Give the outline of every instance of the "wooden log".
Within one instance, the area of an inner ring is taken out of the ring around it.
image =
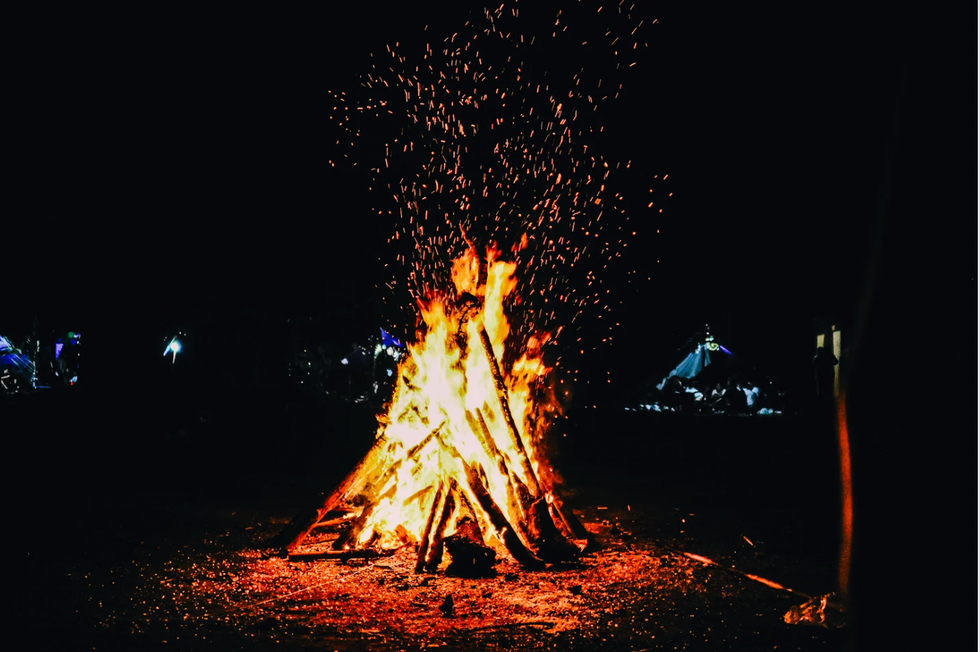
[[[544,562],[536,557],[524,544],[480,479],[481,470],[478,465],[470,467],[463,461],[466,473],[468,486],[480,505],[488,516],[491,523],[498,533],[511,556],[526,569],[533,570],[539,570],[544,568]]]
[[[585,551],[589,545],[589,540],[578,538],[575,533],[571,530],[562,513],[554,503],[548,503],[548,510],[553,522],[563,537],[571,543],[580,553]]]
[[[421,453],[427,445],[431,443],[439,431],[444,427],[446,422],[444,420],[439,426],[432,431],[417,444],[408,450],[404,456],[394,461],[387,469],[381,477],[376,483],[377,488],[382,488],[386,486],[390,480],[394,477],[405,462],[409,462],[416,461]]]
[[[450,477],[445,499],[439,519],[434,529],[432,540],[429,546],[426,557],[425,570],[432,573],[437,570],[442,561],[446,531],[449,526],[449,520],[455,509],[457,501],[458,487],[456,481]]]
[[[369,550],[353,550],[341,551],[333,550],[314,552],[302,552],[290,553],[288,556],[289,561],[341,560],[342,561],[355,558],[362,559],[371,559],[391,556],[396,551],[380,551],[371,549]]]
[[[544,560],[551,563],[570,561],[578,557],[581,550],[562,534],[554,522],[546,500],[543,496],[532,506],[528,529],[531,531],[537,554]]]
[[[509,400],[506,386],[488,334],[484,326],[480,330],[480,338],[487,357],[503,416],[517,452],[520,464],[528,480],[528,487],[535,498],[540,495],[540,484],[531,464],[509,406]]]
[[[335,527],[349,523],[355,518],[356,518],[357,512],[351,512],[343,517],[331,519],[324,521],[322,521],[314,525],[314,529],[323,529]]]
[[[562,531],[554,521],[544,496],[526,507],[517,497],[514,487],[518,480],[510,476],[504,459],[492,438],[481,411],[477,408],[475,420],[479,433],[471,422],[471,427],[492,458],[497,457],[501,473],[510,480],[507,485],[508,506],[513,508],[512,514],[520,519],[516,521],[521,527],[526,540],[533,543],[542,559],[553,562],[572,560],[582,551]],[[467,421],[471,419],[469,411],[467,411]]]
[[[444,500],[444,483],[440,482],[438,486],[421,536],[419,541],[415,571],[416,574],[422,573],[425,566],[427,553],[434,524],[436,524],[437,514],[441,514]]]
[[[380,502],[395,495],[397,488],[397,484],[390,487],[387,491],[367,506],[353,522],[349,530],[336,539],[332,546],[334,550],[341,550],[352,541],[356,541],[356,539],[367,523],[367,522]]]
[[[506,462],[506,458],[496,445],[481,411],[478,407],[475,411],[475,418],[467,409],[466,414],[467,420],[476,437],[480,441],[491,460],[496,461],[499,471],[507,481],[506,486],[508,504],[507,508],[512,520],[522,525],[526,522],[526,516],[525,507],[516,491],[517,479],[510,470]]]
[[[470,465],[454,446],[446,443],[442,437],[436,437],[442,446],[460,462],[466,477],[466,485],[489,520],[491,525],[497,532],[511,556],[526,569],[535,570],[543,569],[545,565],[543,561],[539,559],[526,547],[515,530],[511,525],[483,483],[481,476],[483,469],[478,464]]]
[[[375,441],[365,456],[334,490],[324,499],[318,508],[313,509],[302,512],[289,523],[280,534],[279,540],[285,542],[285,551],[290,552],[295,550],[309,534],[318,522],[337,505],[348,499],[362,488],[366,479],[366,471],[375,465],[384,448],[386,440],[382,434]]]
[[[583,539],[592,542],[593,538],[592,534],[585,528],[571,509],[564,506],[561,500],[553,494],[550,494],[552,504],[557,512],[561,515],[567,525],[577,539]]]

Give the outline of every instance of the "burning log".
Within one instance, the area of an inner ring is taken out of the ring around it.
[[[560,520],[573,536],[568,538],[587,541],[591,543],[593,540],[592,534],[583,526],[581,522],[570,509],[565,508],[561,500],[553,494],[549,494],[550,502],[550,507],[560,516]]]
[[[405,456],[395,461],[385,472],[376,485],[381,488],[385,487],[396,475],[405,462],[417,462],[422,451],[432,442],[439,432],[445,426],[445,422],[441,422],[439,426],[432,431],[417,444],[407,451]]]
[[[426,522],[422,535],[419,541],[415,571],[417,574],[423,572],[426,562],[426,558],[432,534],[433,526],[436,520],[437,514],[441,514],[444,502],[444,484],[440,483],[436,491]]]
[[[510,409],[507,391],[489,336],[485,328],[480,328],[480,338],[488,360],[497,394],[507,427],[518,455],[519,461],[528,480],[528,486],[533,497],[537,497],[540,493],[539,482],[531,464],[519,432]]]
[[[503,477],[508,479],[506,487],[507,492],[508,510],[512,517],[519,522],[524,522],[526,518],[525,504],[521,502],[521,497],[516,493],[515,486],[519,481],[509,470],[506,459],[496,445],[479,409],[476,408],[476,418],[468,409],[465,414],[468,424],[474,435],[481,444],[488,457],[497,463],[498,469]]]
[[[536,557],[527,547],[520,538],[490,494],[482,480],[483,470],[478,464],[470,465],[454,447],[447,444],[439,437],[440,442],[456,458],[463,468],[468,488],[479,505],[484,511],[488,519],[512,557],[526,569],[537,570],[544,568],[544,562]]]
[[[353,518],[357,517],[357,512],[351,512],[341,517],[332,519],[325,521],[320,521],[313,526],[313,529],[327,529],[349,524]]]
[[[397,485],[394,485],[389,489],[376,500],[364,508],[361,513],[353,522],[350,528],[334,541],[332,548],[335,550],[341,550],[351,542],[356,540],[364,528],[376,508],[381,501],[393,497],[397,489]]]
[[[458,487],[456,481],[450,478],[446,497],[437,523],[432,534],[432,540],[428,548],[425,563],[425,571],[434,573],[442,561],[443,555],[445,533],[450,518],[456,507]]]

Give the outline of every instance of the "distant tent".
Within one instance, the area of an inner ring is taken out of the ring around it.
[[[657,386],[657,390],[662,390],[670,378],[676,376],[687,379],[691,379],[699,375],[712,363],[730,358],[732,354],[728,349],[714,341],[714,336],[707,335],[703,342],[699,342],[694,350],[685,357]]]
[[[0,334],[0,374],[5,369],[9,369],[29,381],[31,381],[34,371],[34,365],[28,356],[12,345],[10,341]]]
[[[395,338],[383,329],[383,328],[379,330],[381,331],[382,343],[383,347],[388,348],[386,347],[402,348],[403,345],[401,341]]]

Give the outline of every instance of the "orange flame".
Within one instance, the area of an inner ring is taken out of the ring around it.
[[[473,428],[478,413],[511,474],[530,487],[531,481],[522,467],[520,451],[507,424],[488,357],[481,341],[481,331],[485,330],[502,375],[513,420],[533,470],[540,464],[530,434],[536,408],[532,388],[551,371],[542,360],[541,346],[548,336],[530,337],[525,349],[509,370],[504,365],[510,328],[503,306],[516,287],[516,264],[498,260],[499,253],[492,247],[487,250],[484,275],[477,249],[471,245],[451,266],[457,301],[465,293],[483,302],[457,305],[448,300],[434,299],[420,305],[425,328],[420,340],[408,346],[408,354],[399,366],[397,385],[388,411],[380,417],[386,446],[381,466],[395,470],[382,485],[371,488],[377,499],[364,528],[350,546],[366,545],[376,535],[378,546],[390,548],[404,545],[399,529],[419,541],[435,499],[434,488],[465,477],[464,464],[483,469],[488,491],[512,524],[524,520],[515,501],[507,499],[513,484]],[[491,546],[504,551],[486,514],[479,510],[474,514]],[[462,515],[460,505],[455,506],[447,531],[452,532]],[[471,505],[479,503],[462,481],[457,484]],[[414,459],[406,459],[407,451],[422,446]]]

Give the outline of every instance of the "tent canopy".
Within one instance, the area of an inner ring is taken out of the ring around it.
[[[33,364],[28,356],[13,346],[8,339],[0,335],[0,370],[8,368],[24,376],[29,377],[33,374]]]
[[[713,336],[708,335],[696,346],[695,350],[688,354],[657,386],[657,390],[662,390],[670,378],[676,376],[687,379],[691,379],[701,374],[704,369],[713,363],[731,357],[732,353],[726,348],[715,341]]]

